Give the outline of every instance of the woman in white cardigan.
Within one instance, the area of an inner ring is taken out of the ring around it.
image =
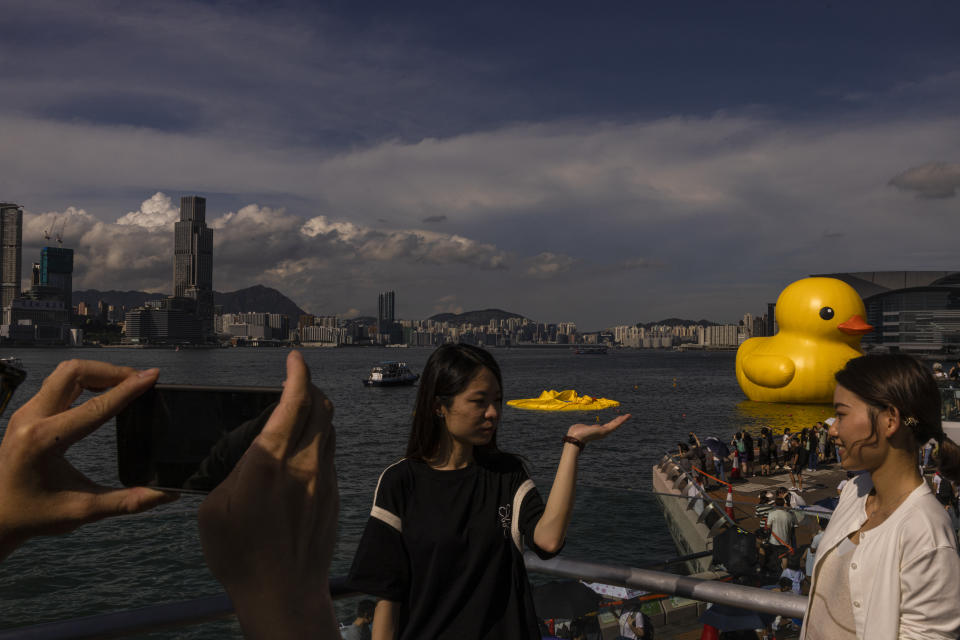
[[[940,469],[945,477],[956,478],[960,469],[960,448],[944,435],[940,418],[940,400],[936,383],[925,367],[909,355],[869,355],[851,360],[836,376],[838,385],[833,399],[837,418],[829,431],[840,450],[843,469],[862,472],[847,483],[817,551],[807,612],[801,636],[804,640],[889,639],[955,639],[960,633],[960,558],[947,514],[922,478],[916,463],[918,446],[932,437],[941,444]]]

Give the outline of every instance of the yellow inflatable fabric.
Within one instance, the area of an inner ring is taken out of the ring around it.
[[[748,339],[739,347],[736,357],[736,375],[741,388],[750,400],[762,402],[791,403],[832,403],[835,386],[834,374],[850,359],[861,355],[860,337],[874,328],[865,322],[865,306],[856,291],[843,281],[833,278],[813,277],[796,281],[785,288],[777,299],[775,314],[780,329],[775,336]]]
[[[548,391],[544,390],[538,398],[508,400],[508,405],[519,409],[549,411],[583,411],[604,409],[619,406],[619,401],[603,398],[594,398],[588,395],[578,395],[575,390],[556,391],[552,390]]]

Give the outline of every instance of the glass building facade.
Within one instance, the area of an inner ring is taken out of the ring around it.
[[[861,342],[865,345],[881,346],[893,351],[928,353],[960,353],[960,287],[927,287],[894,291],[874,296],[866,300],[867,322],[875,327],[874,332],[865,336]]]
[[[863,300],[867,314],[866,321],[874,327],[874,331],[863,336],[861,343],[865,351],[878,349],[885,351],[935,355],[960,353],[960,271],[931,271],[892,271],[813,274],[814,277],[828,277],[842,280],[854,288]]]

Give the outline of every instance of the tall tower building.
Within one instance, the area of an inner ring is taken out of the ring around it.
[[[384,341],[384,343],[398,343],[402,341],[402,330],[399,324],[396,320],[395,291],[388,291],[379,294],[378,301],[377,332],[380,340]]]
[[[385,328],[389,330],[389,325],[396,321],[395,306],[395,291],[389,291],[378,294],[378,328],[382,334]]]
[[[213,230],[207,227],[205,221],[205,198],[197,196],[183,196],[180,202],[180,220],[175,223],[174,280],[174,296],[192,298],[196,301],[197,315],[200,320],[203,337],[213,335],[213,298],[212,275],[213,249]]]
[[[21,294],[22,231],[22,206],[10,203],[0,203],[0,307],[5,308],[9,307],[14,299]]]
[[[65,310],[68,320],[72,313],[72,288],[73,250],[61,247],[44,247],[41,251],[39,282],[41,286],[53,287],[61,290]]]

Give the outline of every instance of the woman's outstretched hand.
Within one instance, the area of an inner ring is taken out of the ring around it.
[[[335,541],[338,511],[338,489],[333,459],[335,446],[332,402],[310,382],[309,372],[300,353],[293,351],[287,358],[287,375],[281,400],[262,430],[230,474],[204,501],[199,512],[201,541],[208,567],[229,593],[247,638],[339,638],[329,589],[328,572]]]
[[[534,543],[542,550],[548,553],[557,553],[562,548],[572,514],[579,454],[578,447],[572,444],[565,444],[550,493],[543,513],[534,530]],[[585,443],[604,438],[617,429],[630,418],[630,414],[624,414],[604,424],[575,424],[569,427],[567,435]]]
[[[631,417],[631,414],[623,414],[604,424],[586,424],[580,423],[570,426],[568,430],[567,435],[575,438],[585,443],[596,440],[602,439],[617,429]]]
[[[140,512],[175,499],[176,495],[142,487],[125,489],[103,487],[90,480],[67,461],[64,456],[70,446],[93,432],[156,382],[159,370],[140,371],[96,361],[70,360],[63,362],[45,379],[40,390],[10,418],[0,449],[0,561],[31,536],[68,533],[83,524],[107,517]],[[105,392],[76,407],[71,406],[85,390]]]

